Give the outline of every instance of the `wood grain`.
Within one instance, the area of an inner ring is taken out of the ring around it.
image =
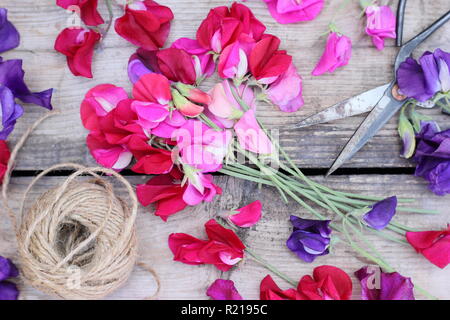
[[[263,202],[263,218],[257,225],[249,229],[242,230],[239,234],[243,241],[257,253],[294,279],[311,273],[314,267],[327,264],[336,265],[352,275],[354,282],[354,299],[359,298],[360,287],[351,273],[368,264],[366,260],[356,255],[351,248],[342,243],[338,243],[331,254],[317,259],[314,263],[308,264],[301,261],[285,247],[285,243],[291,231],[288,219],[291,214],[306,217],[310,217],[304,209],[293,203],[283,204],[275,189],[267,187],[260,189],[256,184],[227,177],[220,177],[215,180],[225,191],[223,195],[216,198],[214,202],[190,208],[172,217],[165,223],[159,218],[152,215],[149,208],[140,208],[137,223],[140,252],[139,261],[153,267],[161,279],[162,287],[158,299],[206,299],[205,290],[216,278],[232,279],[243,296],[247,299],[258,299],[260,281],[269,272],[251,260],[246,259],[230,272],[222,273],[212,266],[191,266],[172,261],[172,255],[167,245],[167,238],[171,232],[184,232],[201,238],[205,237],[203,225],[207,220],[219,214],[259,199]],[[433,196],[426,189],[426,185],[422,180],[409,176],[383,176],[362,175],[327,178],[326,184],[334,188],[354,192],[368,193],[380,196],[395,195],[406,197],[414,196],[418,201],[413,205],[424,208],[441,210],[441,215],[422,215],[400,212],[394,219],[409,226],[427,230],[444,228],[449,219],[450,198]],[[369,239],[392,266],[405,276],[411,276],[414,282],[441,299],[450,299],[450,268],[442,270],[432,265],[407,245],[396,244],[369,234]],[[112,299],[140,299],[151,296],[155,291],[155,283],[150,274],[137,266],[128,284],[110,297]],[[7,219],[2,215],[0,226],[0,255],[16,257],[15,241]],[[30,182],[30,178],[13,178],[8,200],[16,211],[23,191]],[[38,183],[28,203],[45,190],[62,182],[63,177],[48,177]],[[48,297],[28,286],[21,283],[22,299],[47,299]],[[132,177],[128,180],[134,185],[145,182],[145,177]],[[274,275],[275,280],[283,288],[287,288],[288,284]],[[125,191],[118,186],[117,192],[125,197]],[[314,177],[318,182],[324,182],[322,177]]]
[[[392,40],[386,40],[387,48],[382,52],[375,50],[368,37],[363,34],[363,20],[358,20],[359,9],[356,1],[352,1],[348,7],[338,12],[336,22],[343,32],[353,38],[353,55],[349,65],[333,74],[314,77],[310,74],[323,49],[325,39],[321,35],[337,10],[340,2],[329,1],[320,16],[314,21],[289,25],[278,25],[271,17],[262,1],[249,1],[248,5],[253,9],[256,16],[267,25],[267,31],[282,38],[282,45],[294,58],[295,63],[303,77],[305,105],[299,112],[292,114],[282,113],[272,106],[260,105],[257,114],[268,127],[280,130],[281,143],[300,166],[317,168],[329,167],[336,156],[363,118],[356,117],[300,130],[287,130],[288,126],[343,99],[389,81],[392,75],[392,63],[397,51]],[[86,131],[82,128],[79,118],[79,105],[85,93],[96,84],[110,82],[130,90],[130,85],[127,79],[126,67],[129,56],[136,48],[111,31],[96,52],[94,62],[94,80],[73,77],[66,65],[64,57],[53,50],[54,39],[67,23],[68,13],[55,5],[55,1],[4,0],[1,5],[8,8],[11,21],[16,25],[22,35],[22,42],[19,48],[5,54],[5,58],[23,58],[27,82],[35,91],[55,87],[54,106],[64,111],[61,115],[44,124],[28,142],[17,166],[17,170],[38,170],[57,163],[69,161],[92,164],[93,160],[85,147]],[[412,167],[412,162],[399,158],[400,144],[396,131],[396,119],[394,119],[344,167]],[[196,28],[211,7],[231,3],[231,1],[197,1],[182,0],[174,2],[159,1],[172,7],[175,17],[168,43],[180,37],[194,37]],[[408,3],[404,40],[408,39],[431,23],[449,8],[447,0],[430,2],[414,0]],[[418,51],[440,47],[450,49],[450,25],[449,23],[427,41]],[[43,111],[35,106],[26,106],[27,113],[20,121],[10,141],[13,145],[24,131]],[[440,115],[438,110],[426,111],[435,115],[443,128],[450,126],[449,116]],[[206,82],[205,88],[210,88],[215,79]],[[117,18],[120,14],[120,9],[115,6],[114,13]],[[100,7],[106,20],[106,8]]]

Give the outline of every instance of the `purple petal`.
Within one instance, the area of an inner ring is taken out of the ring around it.
[[[8,281],[2,281],[4,282],[0,282],[0,300],[17,300],[19,295],[19,291],[16,285],[15,284]]]
[[[387,226],[395,214],[397,205],[397,197],[393,196],[380,201],[375,204],[371,206],[372,210],[365,214],[363,218],[366,223],[371,227],[377,230],[381,230]]]
[[[357,277],[360,282],[361,286],[361,296],[362,300],[380,300],[380,288],[377,288],[377,282],[381,284],[381,274],[380,276],[381,269],[378,267],[376,267],[376,271],[374,270],[369,270],[369,267],[364,267],[359,270],[355,272],[355,276]],[[378,276],[380,278],[375,278]],[[375,273],[378,272],[378,274]]]
[[[415,300],[414,294],[413,290],[414,286],[410,278],[403,277],[403,276],[396,272],[392,273],[381,273],[381,289],[380,296],[379,300]]]
[[[301,259],[307,262],[312,262],[315,258],[317,256],[328,254],[328,247],[330,242],[330,238],[325,238],[320,235],[302,231],[298,230],[293,232],[289,238],[286,243],[287,247],[293,252]]]
[[[294,231],[298,230],[302,230],[321,234],[324,237],[328,236],[331,234],[331,230],[329,227],[330,220],[321,220],[303,219],[293,215],[291,215],[290,220],[294,228]]]
[[[418,63],[417,61],[412,58],[408,58],[403,62],[401,63],[399,68],[397,71],[397,81],[400,91],[405,95],[409,97],[415,98],[416,100],[424,102],[431,98],[433,95],[428,92],[426,84],[425,77],[422,67]]]
[[[12,92],[15,97],[21,100],[26,103],[32,103],[46,108],[52,110],[51,100],[52,94],[53,89],[49,89],[41,92],[34,93],[29,90],[24,81],[24,71],[22,68],[22,60],[14,59],[15,60],[0,61],[0,83],[9,88]]]
[[[7,10],[3,8],[0,8],[0,53],[16,48],[20,42],[20,36],[17,30],[12,23],[7,20]]]
[[[450,193],[450,161],[442,162],[437,165],[434,169],[430,171],[427,178],[430,183],[429,186],[430,190],[437,195],[443,196],[448,193]]]
[[[434,56],[438,64],[439,72],[439,78],[441,85],[441,89],[444,93],[450,90],[450,53],[444,52],[444,51],[440,49],[436,49],[434,53]]]
[[[17,119],[22,116],[23,112],[23,108],[19,105],[15,103],[15,100],[13,94],[7,87],[0,85],[0,113],[2,121],[2,129],[0,132],[0,140],[6,140],[9,135],[13,130]]]
[[[0,256],[0,281],[2,281],[6,280],[10,278],[17,277],[19,274],[17,267],[13,264],[11,260]]]
[[[438,66],[434,57],[431,52],[425,52],[419,60],[423,71],[426,85],[427,92],[433,96],[436,92],[440,91],[441,87],[440,88],[439,73]]]
[[[234,282],[230,280],[217,279],[207,290],[207,294],[211,299],[216,300],[243,300],[242,296],[239,293],[235,287]]]

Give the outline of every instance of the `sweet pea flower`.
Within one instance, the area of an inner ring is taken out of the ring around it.
[[[198,41],[194,39],[184,38],[180,38],[172,43],[171,47],[184,50],[186,52],[191,55],[193,62],[196,75],[196,82],[199,83],[205,78],[209,77],[214,73],[215,69],[215,63],[212,55],[209,50],[202,47]]]
[[[173,48],[169,48],[158,51],[156,55],[159,69],[163,75],[164,75],[170,80],[176,82],[182,82],[186,84],[194,84],[197,78],[195,68],[191,56],[185,51],[181,49]]]
[[[241,208],[236,210],[236,213],[228,216],[228,219],[234,224],[242,228],[247,228],[251,227],[257,223],[261,219],[262,213],[262,206],[261,201],[257,200]]]
[[[327,72],[333,73],[337,68],[347,65],[351,57],[352,49],[352,44],[350,38],[336,32],[330,32],[327,41],[326,47],[322,56],[315,68],[312,72],[312,75],[317,76]]]
[[[266,91],[266,95],[271,102],[279,107],[281,111],[286,112],[293,112],[297,111],[300,107],[304,105],[304,101],[302,95],[302,78],[298,73],[294,65],[292,63],[287,70],[287,71],[280,75],[280,76],[276,81],[272,83]]]
[[[110,84],[102,84],[94,87],[87,92],[80,108],[80,115],[84,127],[89,130],[97,130],[99,127],[99,118],[103,117],[117,106],[119,102],[129,98],[126,92],[123,88]]]
[[[279,50],[280,39],[272,35],[264,35],[262,39],[258,42],[255,45],[251,51],[249,59],[250,70],[253,76],[262,84],[269,84],[275,82],[278,78],[281,75],[287,71],[292,62],[292,57],[286,54],[286,51]]]
[[[421,254],[433,264],[442,269],[446,267],[450,262],[450,225],[448,225],[446,230],[438,231],[409,232],[406,233],[406,239],[410,244],[417,252]]]
[[[186,189],[183,195],[183,201],[189,205],[194,206],[204,201],[207,202],[211,202],[216,195],[222,193],[222,189],[218,186],[213,183],[213,176],[208,174],[204,174],[200,172],[196,169],[187,165],[183,165],[183,169],[186,176],[188,180],[188,184]]]
[[[208,240],[202,240],[183,233],[175,233],[170,235],[168,240],[170,249],[174,255],[174,260],[187,264],[194,265],[211,264],[216,266],[220,271],[227,271],[241,261],[244,255],[245,246],[236,234],[232,230],[224,228],[213,219],[204,224]]]
[[[8,21],[7,16],[7,9],[3,8],[0,8],[0,53],[13,49],[19,46],[20,42],[20,36],[17,30],[12,23]]]
[[[98,0],[57,0],[56,3],[59,6],[67,10],[74,10],[75,7],[79,10],[81,20],[88,26],[97,26],[104,23],[104,21],[97,9],[98,5]]]
[[[216,279],[207,290],[206,294],[213,300],[243,300],[242,296],[238,292],[233,281],[230,280]]]
[[[136,164],[130,169],[135,172],[150,175],[168,174],[172,170],[174,165],[172,157],[172,152],[168,150],[163,149],[154,147],[149,144],[147,139],[143,139],[138,136],[132,136],[127,144],[127,146],[130,151],[137,160]]]
[[[185,83],[178,82],[175,86],[176,88],[180,93],[182,95],[191,101],[195,103],[204,104],[204,105],[208,105],[210,104],[212,100],[211,96],[207,93],[193,86],[184,84]]]
[[[248,58],[255,44],[252,38],[244,38],[241,40],[239,40],[227,46],[222,52],[219,57],[218,66],[218,73],[221,78],[227,79],[231,79],[242,80],[247,73],[249,69],[249,65]]]
[[[20,105],[15,102],[15,98],[13,94],[10,89],[0,84],[0,102],[1,110],[0,108],[2,123],[2,129],[0,132],[0,140],[6,140],[15,127],[16,121],[19,118],[23,115],[23,109]]]
[[[211,100],[205,113],[217,124],[221,127],[228,128],[232,128],[238,119],[239,120],[243,115],[243,110],[241,105],[235,98],[233,94],[234,89],[236,93],[248,107],[254,110],[256,108],[255,103],[255,99],[253,90],[247,86],[241,85],[238,87],[234,87],[230,82],[226,80],[215,85],[209,93]]]
[[[255,41],[259,41],[264,33],[266,28],[260,21],[256,19],[250,9],[243,4],[233,3],[230,9],[228,7],[224,6],[211,9],[206,19],[201,24],[197,31],[196,37],[199,44],[204,48],[220,54],[224,48],[238,40],[243,35],[250,37]]]
[[[122,145],[118,144],[112,144],[108,142],[105,136],[102,132],[97,131],[93,131],[89,133],[86,139],[86,143],[91,154],[96,161],[101,165],[107,168],[110,168],[114,170],[119,171],[127,167],[131,162],[133,155],[127,148]]]
[[[155,209],[154,214],[159,217],[166,222],[169,217],[185,209],[187,205],[183,200],[183,195],[187,186],[181,186],[182,173],[175,167],[170,173],[156,176],[149,179],[146,184],[137,185],[136,192],[140,204],[146,207],[151,204],[155,204]]]
[[[397,71],[397,81],[400,92],[408,97],[413,98],[419,101],[424,102],[430,99],[439,91],[446,92],[450,91],[450,54],[440,49],[436,49],[433,53],[427,51],[419,58],[419,62],[410,57],[400,64],[399,68]]]
[[[331,230],[329,227],[330,220],[314,220],[304,219],[291,215],[290,220],[293,226],[293,231],[286,243],[287,247],[298,256],[298,257],[306,262],[313,262],[317,256],[327,255],[329,252]]]
[[[416,152],[413,159],[417,164],[415,175],[423,178],[429,181],[429,189],[437,195],[442,196],[450,192],[450,130],[440,131],[434,123],[427,122],[423,123],[420,133],[416,137],[417,145]]]
[[[7,170],[7,166],[9,161],[10,156],[10,152],[7,144],[6,141],[2,140],[0,140],[0,185],[2,184],[4,176]]]
[[[250,109],[244,113],[244,114],[234,126],[234,130],[237,136],[240,145],[243,149],[259,154],[264,154],[268,155],[273,153],[274,147],[271,141],[264,131],[261,128],[256,119],[254,110]]]
[[[17,300],[19,295],[19,291],[16,285],[8,280],[12,278],[18,277],[19,273],[17,267],[13,264],[11,260],[0,256],[0,300]]]
[[[342,270],[336,267],[324,265],[315,268],[313,272],[313,277],[306,275],[302,277],[296,289],[281,290],[269,275],[264,278],[260,285],[260,299],[263,300],[350,300],[352,293],[352,282],[349,276]]]
[[[366,213],[363,217],[363,219],[368,225],[374,229],[379,230],[384,229],[389,223],[392,219],[396,212],[397,202],[397,197],[393,196],[378,202],[373,205],[369,206],[370,211]]]
[[[116,32],[122,37],[133,44],[146,50],[155,50],[164,46],[164,44],[169,34],[170,28],[170,23],[174,16],[170,8],[160,5],[156,2],[151,0],[146,0],[142,1],[135,1],[125,6],[125,11],[124,15],[116,20],[115,25]]]
[[[403,276],[396,272],[390,273],[383,272],[378,266],[374,267],[364,267],[354,273],[361,284],[362,291],[361,295],[363,300],[415,300],[414,293],[414,286],[410,278],[403,277]]]
[[[101,34],[91,29],[77,28],[65,28],[58,36],[55,42],[55,50],[66,56],[68,65],[72,73],[76,76],[82,76],[87,78],[91,78],[93,77],[91,68],[95,44],[101,39]]]
[[[232,138],[232,134],[230,130],[217,131],[210,128],[200,121],[190,119],[181,128],[175,131],[172,138],[176,139],[178,148],[180,152],[182,163],[199,170],[203,173],[210,172],[214,172],[220,170],[224,159],[227,154]]]
[[[13,93],[14,97],[20,99],[22,102],[35,104],[41,106],[50,110],[52,109],[51,101],[53,89],[49,89],[41,92],[31,92],[25,83],[24,79],[25,73],[22,67],[22,60],[18,59],[6,60],[5,62],[0,56],[0,84],[6,87]]]
[[[275,20],[281,24],[295,23],[301,21],[306,21],[315,19],[322,9],[324,5],[325,0],[262,0],[267,3],[270,13]]]
[[[191,117],[193,118],[198,116],[203,113],[204,109],[204,107],[195,103],[192,102],[185,97],[177,90],[173,89],[172,91],[173,103],[177,110],[183,115],[187,117]]]
[[[396,38],[396,18],[392,10],[389,6],[383,6],[371,5],[366,8],[365,13],[367,18],[367,22],[365,32],[372,38],[372,42],[378,50],[384,50],[384,38]]]

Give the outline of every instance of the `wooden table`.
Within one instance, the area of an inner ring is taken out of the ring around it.
[[[369,38],[363,34],[363,21],[357,19],[360,10],[355,0],[338,18],[337,23],[341,30],[353,39],[353,55],[349,65],[330,75],[312,77],[310,73],[322,51],[325,39],[321,36],[339,5],[339,1],[328,1],[323,11],[315,21],[290,25],[280,25],[273,20],[262,1],[249,1],[248,5],[259,19],[265,23],[269,32],[281,38],[283,47],[292,55],[304,81],[305,106],[296,114],[285,114],[269,106],[262,106],[258,112],[262,121],[270,128],[279,128],[281,143],[301,168],[307,168],[313,179],[338,189],[382,196],[396,195],[416,198],[416,207],[441,210],[439,216],[399,213],[396,218],[407,225],[427,229],[442,229],[449,220],[450,196],[438,197],[429,192],[425,181],[412,175],[414,164],[399,157],[400,142],[396,132],[397,119],[393,119],[345,167],[343,174],[324,179],[322,175],[362,119],[355,117],[302,130],[286,130],[287,125],[352,95],[387,82],[391,79],[393,59],[397,51],[392,40],[388,40],[385,50],[381,52],[374,49]],[[241,233],[243,240],[264,258],[295,279],[312,272],[315,266],[326,264],[337,265],[350,274],[370,262],[354,254],[353,250],[340,242],[332,254],[321,257],[311,264],[300,261],[284,246],[291,229],[288,220],[290,214],[309,217],[303,208],[293,203],[285,205],[274,188],[258,188],[255,184],[227,177],[218,177],[217,181],[224,190],[224,194],[211,203],[189,208],[164,222],[144,208],[140,208],[137,224],[140,243],[140,261],[153,266],[161,279],[160,299],[206,299],[205,290],[216,278],[232,279],[245,299],[259,298],[259,283],[268,271],[250,260],[246,260],[230,272],[222,273],[211,266],[190,266],[172,261],[172,255],[167,246],[168,235],[173,232],[183,232],[204,237],[203,225],[207,220],[228,209],[239,207],[258,199],[262,200],[264,212],[262,221],[257,225]],[[20,152],[9,195],[11,205],[17,208],[21,194],[37,171],[62,162],[74,162],[87,165],[95,164],[85,145],[86,131],[79,121],[79,104],[87,90],[97,84],[110,82],[130,90],[126,72],[128,58],[135,48],[111,31],[94,56],[94,80],[74,77],[67,68],[64,57],[53,50],[54,39],[65,26],[69,15],[52,0],[3,0],[1,6],[9,9],[9,18],[21,32],[22,40],[20,48],[4,54],[4,58],[23,58],[28,86],[37,91],[51,87],[55,88],[53,103],[62,113],[39,127]],[[409,247],[385,241],[377,237],[370,237],[374,244],[398,271],[440,298],[450,298],[450,268],[440,270],[418,255]],[[194,37],[196,29],[211,7],[232,3],[224,0],[179,0],[160,2],[171,7],[175,15],[168,44],[179,37]],[[407,7],[404,39],[408,39],[432,22],[449,9],[448,0],[425,1],[410,0]],[[152,295],[156,288],[155,282],[147,272],[137,266],[128,284],[113,294],[110,298],[127,299],[140,299]],[[3,216],[0,225],[0,254],[15,258],[16,246],[9,221]],[[43,114],[42,108],[30,105],[9,141],[12,147],[27,127]],[[450,23],[430,38],[417,52],[438,47],[450,50]],[[38,194],[63,180],[64,176],[53,176],[40,181],[34,192]],[[49,297],[24,284],[20,284],[23,299],[45,299]],[[440,114],[438,110],[427,110],[444,128],[450,126],[450,118]],[[129,181],[134,185],[145,182],[147,178],[142,176],[130,176]],[[359,299],[360,285],[354,280],[354,298]],[[289,284],[275,277],[281,287],[287,288]],[[120,16],[120,9],[114,8],[115,17]],[[106,8],[102,6],[100,11],[107,17]],[[212,79],[206,86],[214,84]]]

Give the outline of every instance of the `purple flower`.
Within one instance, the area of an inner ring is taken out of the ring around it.
[[[22,116],[23,112],[23,108],[19,104],[15,103],[14,95],[12,93],[7,87],[0,85],[0,104],[2,119],[2,129],[0,132],[0,140],[6,140],[8,136],[14,128],[17,119]]]
[[[397,71],[397,81],[401,93],[407,96],[423,102],[428,100],[434,96],[438,91],[446,92],[450,90],[450,54],[440,49],[436,49],[433,53],[427,51],[419,58],[419,62],[412,58],[408,58],[402,63]]]
[[[3,8],[0,8],[0,53],[16,48],[20,42],[20,38],[19,34],[17,30],[12,23],[7,20],[7,10]]]
[[[364,267],[354,273],[361,283],[362,293],[362,300],[415,300],[413,290],[414,286],[410,278],[404,277],[397,272],[389,273],[382,272],[379,267]]]
[[[429,181],[429,189],[438,195],[445,195],[446,193],[450,193],[450,129],[448,130],[438,132],[439,130],[436,124],[432,122],[423,122],[421,132],[416,136],[417,142],[417,147],[414,160],[417,164],[415,175],[423,178]]]
[[[239,293],[235,287],[234,282],[230,280],[217,279],[207,290],[207,295],[213,300],[243,300],[242,296]]]
[[[18,270],[11,260],[0,256],[0,300],[17,300],[19,293],[17,286],[13,283],[6,280],[17,277],[19,274]]]
[[[329,227],[330,220],[314,220],[304,219],[291,215],[290,220],[293,226],[293,232],[287,241],[287,247],[292,251],[297,254],[298,257],[307,262],[312,262],[318,256],[329,254],[329,249],[331,229]]]
[[[393,196],[385,199],[374,204],[369,207],[372,209],[363,216],[364,221],[372,228],[378,230],[384,229],[389,223],[395,214],[397,205],[397,197]]]

